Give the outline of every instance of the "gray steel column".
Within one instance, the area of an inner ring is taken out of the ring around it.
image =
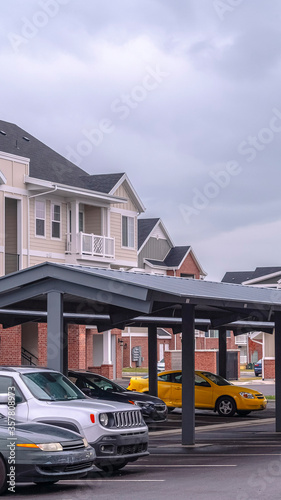
[[[220,327],[219,330],[219,361],[218,374],[224,378],[226,378],[227,358],[227,345],[226,332],[226,328],[224,327]]]
[[[60,292],[52,291],[47,293],[47,363],[48,367],[58,371],[63,371],[64,368],[63,363],[64,346],[63,323],[63,296]]]
[[[281,362],[280,364],[281,356],[281,313],[276,311],[274,315],[275,319],[275,395],[276,403],[275,401],[276,409],[276,432],[281,432]]]
[[[149,394],[156,396],[158,395],[158,390],[157,367],[157,326],[151,324],[148,328],[148,349],[149,367],[148,365],[149,373]]]
[[[193,445],[195,442],[195,431],[194,384],[195,354],[194,355],[195,347],[194,316],[194,305],[184,304],[182,307],[182,445]]]

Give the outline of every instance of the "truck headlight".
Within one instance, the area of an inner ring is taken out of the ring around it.
[[[99,416],[99,420],[101,424],[102,425],[106,427],[108,424],[108,415],[105,413],[101,413]]]
[[[241,392],[238,394],[247,399],[254,399],[254,395],[250,393],[246,392]]]

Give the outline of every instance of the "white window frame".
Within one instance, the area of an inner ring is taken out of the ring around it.
[[[121,217],[121,247],[125,249],[135,249],[135,217],[130,216],[128,215],[122,214]],[[127,231],[128,245],[124,245],[123,242],[123,221],[126,217],[127,221]],[[131,247],[130,243],[129,226],[129,220],[132,220],[133,222],[133,244]]]
[[[46,237],[46,201],[44,200],[35,200],[35,237],[37,238],[41,238],[45,239]],[[37,220],[43,220],[44,222],[44,235],[41,235],[37,234],[37,223],[36,225]],[[38,217],[37,214],[37,204],[40,204],[44,205],[44,217]]]
[[[58,241],[61,240],[61,236],[62,230],[61,232],[62,216],[62,207],[60,203],[52,202],[51,205],[51,225],[50,229],[51,235],[51,239],[54,240]],[[55,220],[53,216],[54,214],[54,207],[56,206],[60,207],[60,219],[59,221]],[[53,236],[53,223],[58,223],[59,225],[59,237]]]

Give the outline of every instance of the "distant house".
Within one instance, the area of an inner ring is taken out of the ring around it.
[[[138,269],[150,273],[174,276],[183,278],[202,279],[207,275],[197,258],[191,246],[174,246],[171,238],[161,219],[159,218],[138,218]],[[139,363],[133,361],[132,351],[135,347],[139,347],[140,354],[140,361],[143,366],[148,366],[148,361],[147,328],[127,327],[122,333],[123,347],[123,360],[124,366],[135,366]],[[166,351],[172,350],[177,351],[181,350],[181,336],[172,334],[171,330],[158,328],[157,330],[158,346],[158,361],[162,360]]]
[[[254,363],[260,359],[262,359],[263,372],[263,378],[275,378],[275,357],[274,334],[273,335],[262,332],[252,332],[252,333],[236,337],[238,343],[241,336],[242,351],[247,360],[248,363]],[[272,288],[273,292],[281,288],[281,266],[277,266],[275,267],[258,267],[252,271],[244,271],[226,272],[221,282],[241,284],[248,286]]]

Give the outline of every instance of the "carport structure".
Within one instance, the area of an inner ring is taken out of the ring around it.
[[[194,362],[195,328],[203,330],[214,328],[219,329],[219,374],[226,375],[226,329],[232,329],[238,334],[244,331],[258,329],[271,333],[275,327],[275,356],[278,361],[281,356],[281,291],[226,283],[219,283],[175,277],[49,263],[44,263],[0,278],[0,323],[6,328],[30,321],[47,322],[47,351],[48,367],[67,373],[67,333],[66,324],[71,323],[96,325],[100,332],[116,328],[124,329],[126,325],[148,326],[149,364],[149,389],[151,394],[157,395],[157,326],[165,326],[173,329],[174,335],[182,331],[182,445],[192,445],[195,441],[194,382]],[[281,363],[276,362],[275,366],[276,384],[276,431],[281,432]],[[81,313],[85,304],[86,314]]]

